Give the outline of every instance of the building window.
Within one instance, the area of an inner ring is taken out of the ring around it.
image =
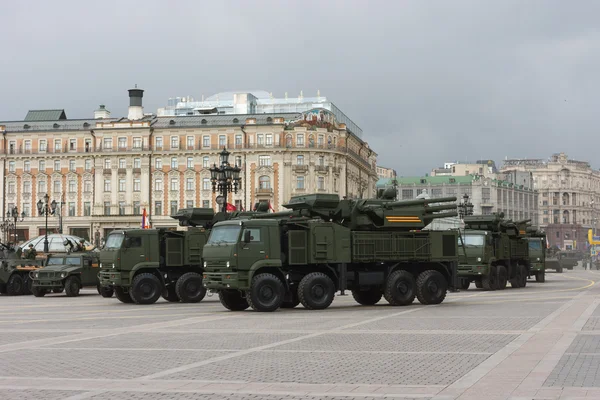
[[[111,160],[108,158],[104,160],[104,169],[110,169],[111,167]]]
[[[8,193],[10,194],[14,194],[16,193],[15,186],[15,182],[9,182],[8,185]],[[10,206],[9,209],[11,208]]]
[[[59,181],[54,181],[53,184],[53,191],[56,195],[57,194],[61,192],[61,182]]]
[[[178,149],[179,147],[179,137],[177,136],[171,136],[171,149]]]
[[[162,159],[160,158],[156,158],[155,161],[155,169],[162,169]]]
[[[297,158],[297,165],[304,165],[304,156],[302,155],[298,155]]]
[[[318,145],[319,147],[323,147],[324,143],[324,137],[323,135],[319,135],[318,138]]]
[[[76,164],[75,160],[69,160],[69,170],[73,172],[77,171],[76,170]]]
[[[317,189],[319,190],[323,190],[325,189],[324,184],[324,177],[318,177],[317,182]]]
[[[226,145],[226,136],[224,135],[220,135],[219,138],[219,147],[225,147]]]
[[[193,200],[186,200],[186,208],[193,208]]]
[[[123,138],[118,138],[118,146],[119,150],[126,150],[127,144],[127,138],[121,137]]]
[[[174,169],[178,168],[178,159],[176,157],[172,157],[171,160],[171,168]]]
[[[257,137],[257,145],[259,146],[263,146],[264,144],[263,136],[262,134],[258,134]]]
[[[188,157],[187,160],[187,168],[189,169],[193,169],[194,166],[194,162],[193,157]]]
[[[126,160],[124,159],[119,159],[119,168],[121,169],[125,169],[126,167]]]
[[[162,214],[162,202],[160,201],[155,201],[155,215],[157,216],[161,216]]]
[[[31,215],[31,207],[30,203],[23,203],[23,212],[26,217],[30,217]]]
[[[38,171],[42,171],[41,172],[45,171],[46,167],[46,165],[45,160],[40,160],[39,162]]]
[[[136,150],[140,150],[142,147],[142,138],[136,137],[138,138],[133,138],[133,149]]]
[[[210,136],[203,136],[203,147],[208,148],[206,147],[210,147]]]
[[[104,192],[110,192],[111,190],[111,180],[109,179],[105,179],[104,182]]]
[[[141,167],[141,159],[139,158],[134,158],[133,167],[135,169],[140,169]]]
[[[259,177],[259,189],[271,189],[270,178],[269,176],[264,175]]]
[[[55,160],[54,163],[54,171],[58,172],[62,171],[61,170],[60,160]]]
[[[267,155],[260,155],[259,158],[259,166],[270,166],[271,164],[271,157]]]
[[[9,172],[14,173],[16,168],[16,164],[15,161],[10,161],[9,164]]]
[[[55,152],[60,152],[61,150],[61,143],[60,139],[56,139],[54,143],[55,144],[54,148],[55,146]]]
[[[25,140],[24,144],[24,148],[26,153],[30,153],[31,151],[31,141],[29,140]]]
[[[235,164],[237,167],[241,167],[242,165],[242,157],[240,156],[236,156],[235,160]]]
[[[297,134],[296,141],[296,145],[300,147],[304,147],[304,134]]]
[[[84,211],[83,209],[84,216],[90,216],[91,214],[91,202],[84,202]]]
[[[242,136],[240,135],[236,135],[235,138],[235,143],[236,147],[241,146],[242,144]]]
[[[119,192],[125,192],[126,190],[126,180],[124,179],[119,179]]]
[[[193,149],[194,147],[194,137],[192,136],[188,136],[187,139],[187,148],[189,149]]]
[[[75,216],[76,214],[76,209],[75,202],[69,202],[68,208],[68,212],[69,216]]]
[[[324,166],[325,164],[324,156],[319,156],[318,159],[318,165],[320,166]]]
[[[91,139],[85,139],[85,152],[89,152],[91,149]]]
[[[170,202],[170,215],[174,215],[177,214],[178,208],[178,202],[175,200]]]
[[[104,138],[103,143],[103,148],[106,150],[112,150],[112,139],[110,138]]]
[[[141,190],[141,180],[138,178],[134,178],[133,183],[133,191],[136,192],[140,192]]]
[[[42,152],[46,152],[47,150],[47,141],[45,140],[40,140],[39,143],[39,151]]]
[[[104,202],[104,215],[109,216],[111,215],[111,203],[109,202]]]
[[[402,200],[413,199],[413,189],[402,189]]]
[[[141,205],[140,201],[134,201],[133,204],[133,214],[135,215],[139,215],[141,214],[140,209],[140,205]]]
[[[203,159],[203,168],[208,168],[210,167],[210,163],[209,158],[208,156],[204,156]]]
[[[24,181],[23,184],[23,192],[27,194],[30,194],[31,192],[31,182],[29,181]]]
[[[47,185],[45,180],[38,182],[38,193],[46,193],[47,191]]]
[[[304,189],[305,185],[304,184],[305,179],[304,176],[298,176],[296,180],[296,188],[299,189]]]
[[[156,137],[155,140],[155,144],[157,149],[162,149],[163,145],[163,138],[161,137]]]
[[[91,193],[92,189],[92,184],[91,180],[88,180],[84,181],[84,192],[89,193]]]
[[[271,134],[266,134],[265,137],[265,145],[268,146],[272,146],[273,144],[273,135]]]
[[[194,178],[187,178],[186,181],[186,190],[190,191],[194,190]]]
[[[75,180],[69,180],[69,192],[72,193],[78,192],[77,191],[77,181]]]
[[[155,191],[162,191],[163,189],[163,184],[162,179],[156,179],[155,182]]]
[[[85,170],[87,171],[91,171],[91,161],[90,159],[86,159],[85,162]]]
[[[204,178],[203,181],[203,190],[210,190],[211,188],[211,183],[209,178]]]
[[[210,200],[203,200],[202,203],[202,207],[205,208],[210,208]]]
[[[173,191],[177,191],[179,190],[178,179],[176,178],[172,178],[170,182],[170,190]]]

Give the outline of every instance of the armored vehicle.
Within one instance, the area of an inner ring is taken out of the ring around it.
[[[530,269],[528,243],[525,239],[527,221],[514,222],[510,220],[505,220],[503,213],[489,215],[471,215],[464,218],[465,228],[461,233],[461,241],[460,250],[461,256],[458,268],[458,274],[461,279],[461,288],[467,290],[471,282],[475,281],[476,287],[488,290],[504,289],[509,280],[513,288],[525,287]]]
[[[97,251],[94,252],[79,252],[67,254],[50,254],[47,259],[44,267],[38,270],[30,272],[30,277],[33,283],[32,290],[35,297],[42,297],[51,292],[56,293],[62,293],[64,290],[67,297],[72,297],[78,296],[82,287],[96,287],[99,293],[104,297],[110,297],[114,294],[111,288],[101,288],[99,284],[98,274],[99,266],[99,255]]]
[[[16,295],[31,294],[31,282],[29,278],[29,272],[41,268],[43,264],[43,260],[35,259],[23,259],[20,249],[16,249],[11,245],[0,243],[0,294]]]
[[[422,229],[434,219],[456,215],[456,197],[403,201],[392,201],[379,199],[341,200],[334,194],[312,194],[294,197],[284,206],[288,211],[217,223],[213,228],[204,250],[204,283],[207,288],[218,293],[223,306],[234,311],[251,307],[257,311],[274,311],[280,307],[292,308],[301,303],[306,309],[325,309],[333,302],[336,291],[350,289],[355,300],[361,305],[375,305],[383,297],[394,306],[411,304],[416,296],[422,304],[440,304],[444,299],[448,289],[455,290],[458,285],[456,270],[458,261],[457,248],[458,234],[456,230],[436,231]]]
[[[530,268],[528,277],[534,276],[537,283],[538,282],[545,282],[546,256],[546,236],[543,232],[535,230],[528,230],[528,235],[526,239],[528,243],[528,255]]]
[[[560,252],[559,253],[559,260],[561,267],[569,270],[573,270],[573,268],[578,265],[579,261],[583,260],[583,255],[581,252],[573,250],[565,250]]]
[[[153,304],[161,297],[170,302],[198,303],[205,297],[206,289],[202,283],[203,265],[202,258],[203,247],[208,237],[210,228],[214,223],[231,218],[255,214],[255,212],[215,213],[212,208],[191,208],[179,210],[172,218],[177,219],[180,226],[189,227],[184,232],[173,229],[145,229],[117,230],[110,233],[103,248],[100,253],[101,269],[99,277],[102,288],[114,288],[116,297],[124,303]],[[266,205],[260,204],[257,212],[263,212]]]

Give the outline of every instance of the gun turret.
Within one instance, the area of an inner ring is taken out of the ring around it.
[[[178,220],[180,226],[207,227],[213,220],[215,216],[215,211],[211,208],[187,208],[178,210],[176,214],[170,217]]]
[[[502,213],[499,214],[469,216],[465,216],[464,221],[466,229],[485,230],[500,233],[505,233],[511,236],[526,235],[526,227],[511,220],[505,220]]]

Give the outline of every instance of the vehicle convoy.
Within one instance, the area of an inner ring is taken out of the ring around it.
[[[17,250],[11,245],[0,243],[0,294],[17,295],[31,294],[31,281],[29,278],[29,272],[39,269],[43,266],[43,260],[35,259],[25,259],[21,258],[21,252]]]
[[[117,230],[110,233],[100,254],[101,263],[99,276],[101,288],[113,288],[116,296],[122,303],[153,304],[161,297],[170,302],[198,303],[206,296],[206,289],[202,283],[203,264],[202,259],[202,252],[212,225],[217,222],[225,219],[255,214],[255,212],[215,213],[212,208],[190,208],[179,210],[172,218],[179,220],[179,225],[189,227],[185,232],[172,229],[143,229]],[[261,204],[256,212],[264,212],[265,205]]]
[[[547,250],[546,265],[546,269],[554,269],[558,273],[562,273],[565,268],[571,270],[574,268],[583,257],[580,253],[573,251],[565,250],[561,250],[555,246]]]
[[[528,277],[534,276],[537,283],[538,282],[545,282],[546,256],[546,237],[545,233],[528,227],[526,240],[528,244],[528,252],[530,269]]]
[[[465,228],[461,231],[460,258],[458,269],[458,274],[461,279],[461,289],[467,290],[471,282],[475,282],[476,287],[488,290],[504,290],[509,280],[513,288],[525,287],[531,268],[529,261],[528,243],[526,239],[526,225],[530,220],[515,222],[504,219],[504,213],[490,215],[472,215],[464,217]]]
[[[99,293],[104,297],[112,297],[114,291],[109,287],[101,288],[99,282],[98,276],[99,264],[99,255],[97,251],[91,252],[78,252],[67,254],[52,254],[48,256],[44,267],[29,274],[32,281],[32,291],[35,297],[42,297],[51,292],[56,293],[60,293],[65,292],[66,296],[71,297],[78,296],[82,287],[96,287]]]
[[[385,199],[340,200],[336,194],[312,194],[294,197],[284,206],[288,211],[254,216],[250,218],[219,222],[213,228],[204,250],[204,283],[207,288],[218,293],[221,303],[229,310],[240,311],[250,307],[257,311],[269,312],[281,308],[292,308],[301,303],[306,309],[325,309],[331,304],[337,291],[349,289],[357,302],[363,305],[375,305],[383,297],[393,306],[410,305],[416,296],[422,304],[439,304],[444,300],[447,290],[457,290],[458,234],[456,230],[435,231],[422,229],[435,219],[457,215],[455,197],[401,201]]]

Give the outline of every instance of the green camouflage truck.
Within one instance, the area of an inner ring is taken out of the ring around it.
[[[198,303],[206,296],[206,289],[202,283],[203,264],[202,259],[202,252],[212,225],[217,222],[231,218],[255,214],[255,212],[215,213],[212,208],[190,208],[179,210],[172,218],[177,219],[180,226],[188,227],[188,230],[162,229],[143,229],[117,230],[110,233],[100,254],[101,267],[99,277],[102,288],[114,288],[116,297],[123,303],[153,304],[161,297],[170,302]],[[261,213],[268,209],[268,204],[258,204],[256,212]]]
[[[438,304],[443,301],[448,290],[456,290],[458,286],[456,271],[458,260],[457,250],[458,234],[456,230],[428,231],[422,229],[434,219],[457,215],[455,197],[426,200],[394,201],[378,199],[342,200],[335,194],[313,194],[293,197],[285,207],[287,211],[216,223],[204,248],[204,285],[212,291],[217,292],[224,307],[233,311],[240,311],[250,307],[257,311],[269,312],[281,308],[292,308],[301,303],[307,309],[325,309],[331,304],[337,291],[351,290],[355,300],[361,305],[375,305],[383,297],[394,306],[411,304],[416,296],[422,304]]]
[[[525,238],[526,233],[524,225],[529,221],[514,222],[510,220],[505,220],[503,213],[490,215],[473,215],[464,217],[465,228],[461,231],[459,248],[460,254],[460,260],[458,268],[458,274],[461,280],[461,288],[467,291],[471,282],[475,282],[476,287],[488,290],[504,290],[509,280],[513,288],[525,287],[531,266],[529,260],[528,244]]]
[[[38,270],[30,272],[30,277],[32,281],[32,291],[35,297],[42,297],[51,292],[56,293],[61,293],[64,291],[67,297],[74,297],[78,296],[82,287],[95,287],[103,297],[112,297],[113,291],[110,287],[102,288],[100,286],[98,277],[99,265],[99,255],[97,251],[92,252],[78,252],[67,254],[52,254],[48,256],[44,267]]]
[[[535,276],[536,282],[545,282],[546,256],[546,236],[543,232],[533,229],[527,229],[528,233],[526,239],[528,243],[528,252],[530,269],[529,270],[529,277]]]
[[[31,281],[29,277],[29,272],[39,269],[43,266],[43,260],[37,259],[34,260],[21,258],[21,252],[10,245],[0,243],[0,294],[15,295],[24,295],[31,294]]]

